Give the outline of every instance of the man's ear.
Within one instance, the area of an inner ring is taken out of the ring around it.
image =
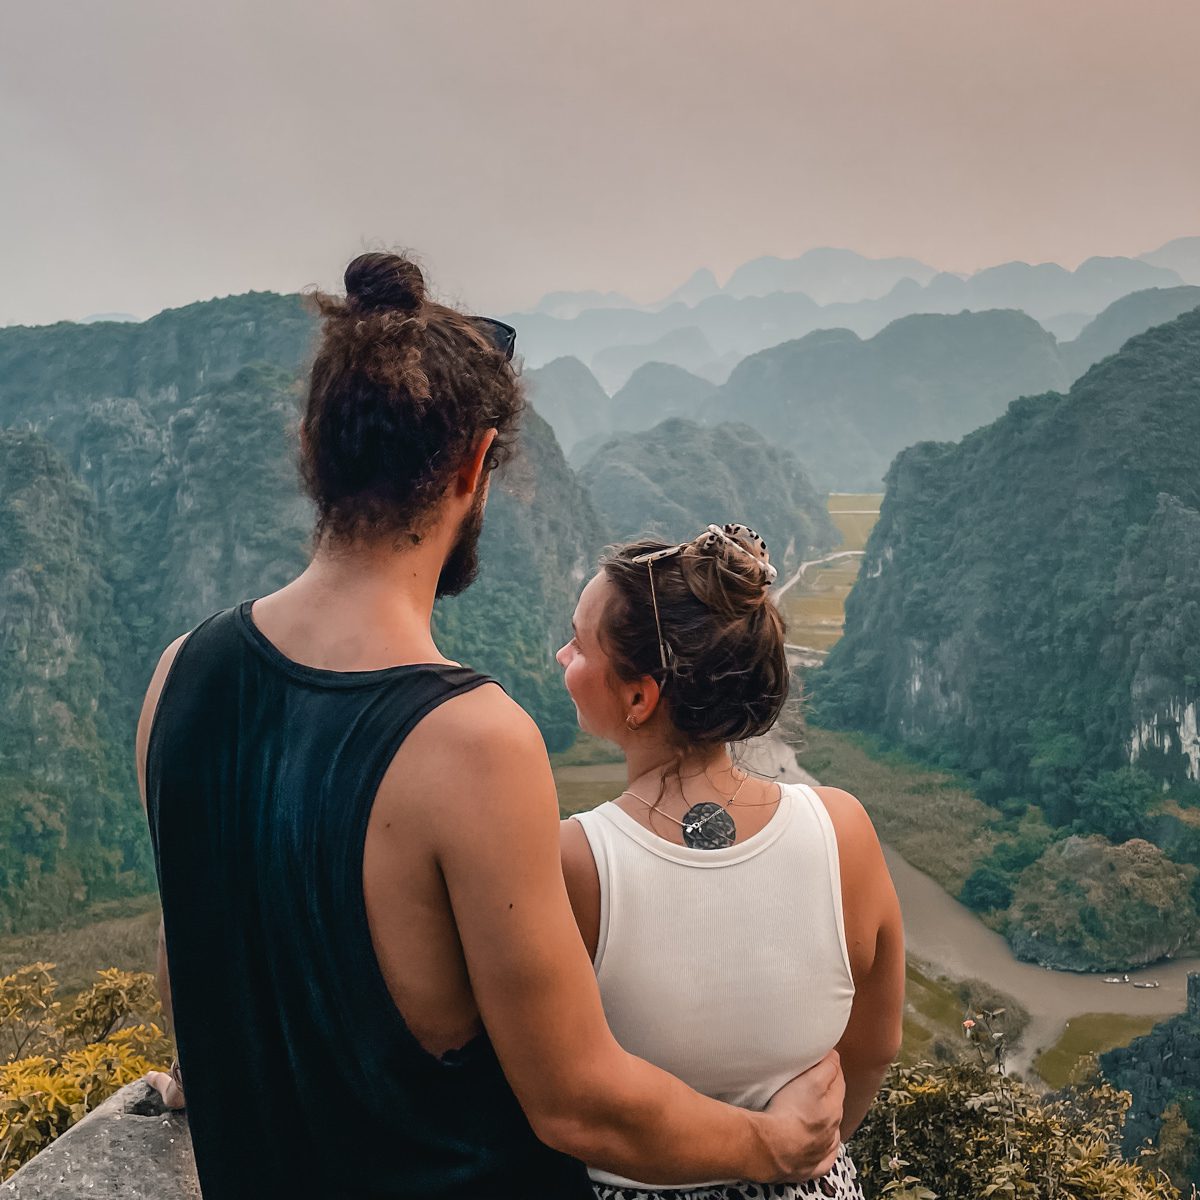
[[[460,495],[470,494],[476,492],[487,475],[486,465],[493,445],[499,432],[493,428],[487,430],[482,434],[458,473],[458,491]]]

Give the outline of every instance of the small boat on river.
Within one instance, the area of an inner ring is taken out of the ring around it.
[[[1133,983],[1134,988],[1149,989],[1158,988],[1160,985],[1156,979],[1151,981],[1138,981]]]
[[[1121,976],[1115,976],[1105,977],[1104,982],[1112,984],[1120,984],[1130,982],[1128,974]]]

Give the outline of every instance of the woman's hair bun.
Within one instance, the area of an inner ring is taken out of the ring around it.
[[[739,525],[711,526],[696,539],[672,546],[650,539],[613,547],[602,560],[602,570],[613,589],[601,620],[600,639],[618,678],[628,683],[648,675],[659,681],[671,724],[684,742],[711,745],[758,736],[773,727],[787,698],[790,677],[783,620],[770,594],[765,546],[754,531]]]
[[[420,308],[426,297],[425,281],[420,268],[412,261],[399,255],[383,252],[372,252],[360,255],[347,266],[344,277],[348,302],[359,310],[372,311],[391,309],[412,313]]]

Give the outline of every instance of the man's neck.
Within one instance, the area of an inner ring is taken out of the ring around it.
[[[339,671],[362,671],[415,662],[446,661],[433,641],[430,625],[437,584],[446,553],[439,538],[428,537],[413,546],[399,545],[392,539],[320,545],[307,569],[294,581],[254,605],[253,618],[265,636],[287,657],[304,664]]]

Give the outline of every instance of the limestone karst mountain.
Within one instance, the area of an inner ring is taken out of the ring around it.
[[[846,634],[811,681],[821,720],[873,732],[970,773],[994,803],[1038,804],[1054,828],[1107,836],[1115,842],[1152,833],[1163,787],[1181,803],[1192,803],[1200,775],[1196,719],[1200,697],[1200,440],[1200,309],[1141,334],[1081,377],[1066,395],[1051,393],[1017,400],[1000,419],[954,444],[924,442],[905,450],[890,468],[880,520],[872,533],[860,578],[846,605]],[[1173,900],[1179,921],[1195,922],[1196,895]],[[1012,898],[1010,936],[1022,925],[1020,880]],[[1088,920],[1085,898],[1077,896],[1076,920]],[[1179,853],[1200,859],[1200,846],[1180,844]]]
[[[79,324],[89,324],[105,322],[114,322],[123,323],[138,322],[142,319],[133,314],[121,312],[106,312],[90,314],[79,319]]]
[[[1157,249],[1146,253],[1140,256],[1141,260],[1154,266],[1174,271],[1187,284],[1200,285],[1200,236],[1174,238]]]
[[[872,259],[846,249],[823,247],[813,249],[796,258],[786,259],[770,256],[749,261],[735,270],[723,290],[734,297],[762,296],[777,292],[802,292],[819,304],[852,303],[884,296],[905,278],[923,285],[939,273],[934,268],[913,258]]]
[[[874,490],[897,452],[921,439],[954,439],[996,417],[1017,395],[1063,386],[1066,382],[1054,339],[1030,318],[1016,311],[907,316],[865,342],[848,330],[823,330],[748,357],[736,367],[727,383],[706,404],[703,415],[710,422],[737,420],[754,426],[772,442],[793,449],[819,486],[835,490]]]
[[[1184,286],[1169,288],[1154,288],[1132,293],[1115,301],[1086,325],[1075,339],[1060,343],[1060,351],[1069,379],[1074,380],[1094,363],[1118,351],[1128,339],[1156,325],[1167,322],[1184,313],[1200,306],[1200,287]]]
[[[684,326],[666,333],[652,342],[608,347],[594,355],[591,365],[598,381],[609,390],[615,390],[623,385],[637,369],[651,362],[665,363],[701,373],[716,362],[718,356],[701,330],[692,326]]]
[[[921,311],[952,311],[960,307],[975,310],[994,308],[1017,308],[1036,318],[1067,312],[1098,312],[1125,294],[1152,287],[1171,287],[1183,282],[1174,271],[1135,259],[1116,257],[1092,257],[1072,271],[1053,263],[1010,262],[981,270],[965,279],[945,274],[937,276],[923,289]]]
[[[29,423],[46,428],[60,444],[70,440],[72,427],[92,400],[133,399],[148,413],[171,407],[232,376],[249,362],[261,362],[294,370],[304,361],[316,324],[298,296],[250,293],[168,310],[140,324],[104,323],[86,326],[68,323],[38,327],[16,327],[0,330],[0,426]],[[67,427],[60,440],[55,427],[64,421]]]
[[[577,444],[598,434],[606,434],[611,428],[609,395],[589,369],[579,360],[569,356],[554,360],[543,367],[525,372],[524,381],[528,398],[551,427],[560,446],[569,454]]]
[[[534,311],[558,318],[570,319],[589,309],[616,308],[626,308],[635,307],[634,302],[622,294],[613,292],[588,291],[559,291],[545,294],[536,306]]]
[[[51,445],[35,432],[0,432],[0,930],[59,920],[82,900],[115,895],[148,867],[128,745],[136,708],[121,687],[134,642],[118,615],[107,570],[110,563],[94,499]]]
[[[446,653],[497,677],[535,717],[551,751],[569,748],[578,733],[575,710],[564,688],[553,654],[570,635],[570,618],[581,587],[592,572],[608,534],[588,492],[567,463],[548,423],[530,408],[523,419],[520,455],[504,469],[490,495],[481,548],[481,572],[475,584],[460,597],[440,601],[435,616],[435,632]]]
[[[537,311],[508,317],[522,332],[523,351],[531,367],[568,354],[589,363],[610,347],[648,344],[675,330],[693,326],[707,339],[716,360],[744,356],[821,329],[845,328],[869,339],[891,322],[909,315],[1013,308],[1050,323],[1067,337],[1118,298],[1140,289],[1177,287],[1185,281],[1174,269],[1142,259],[1094,256],[1072,271],[1053,263],[1006,262],[965,276],[914,267],[910,260],[895,260],[879,278],[890,280],[887,287],[862,291],[877,264],[846,251],[823,250],[795,260],[758,260],[753,269],[763,280],[745,288],[733,287],[738,271],[722,291],[686,303],[679,301],[647,309],[639,306],[584,309],[568,320]],[[796,263],[812,265],[812,292],[794,286]],[[1178,257],[1182,269],[1187,270],[1187,246]],[[833,262],[817,271],[809,256],[816,255],[816,264]],[[846,275],[845,264],[857,264]]]
[[[656,309],[663,308],[675,303],[681,303],[692,306],[718,293],[721,289],[713,272],[708,268],[699,268],[685,282],[674,289],[664,299],[649,307]]]
[[[876,488],[897,451],[920,440],[953,440],[999,415],[1017,395],[1064,388],[1096,362],[1117,351],[1128,338],[1200,305],[1200,288],[1180,287],[1142,291],[1120,298],[1089,323],[1076,340],[1057,344],[1035,321],[1014,310],[919,315],[898,320],[865,342],[847,330],[823,330],[746,358],[697,413],[703,421],[742,420],[794,450],[820,484],[840,491]]]
[[[6,723],[0,745],[0,922],[55,921],[65,908],[119,890],[147,888],[144,824],[133,787],[129,745],[141,693],[161,647],[213,611],[275,588],[306,563],[312,518],[295,470],[296,373],[306,354],[313,323],[294,298],[257,296],[192,306],[138,326],[68,326],[0,331],[0,416],[14,431],[2,434],[0,481],[0,723]],[[574,737],[574,714],[552,659],[580,584],[604,541],[604,531],[545,422],[531,411],[524,427],[522,451],[494,484],[481,549],[481,583],[434,618],[451,652],[501,680],[538,720],[549,743],[562,747]]]
[[[752,524],[764,537],[781,572],[816,549],[832,548],[840,540],[823,503],[795,459],[746,426],[724,425],[708,428],[677,418],[666,421],[645,432],[617,435],[605,442],[579,472],[612,536],[625,541],[647,533],[670,541],[695,536],[709,524],[742,521]]]
[[[636,370],[621,389],[612,398],[611,408],[613,429],[618,432],[648,429],[674,416],[697,420],[704,405],[717,391],[716,385],[678,366],[657,362],[649,362]]]

